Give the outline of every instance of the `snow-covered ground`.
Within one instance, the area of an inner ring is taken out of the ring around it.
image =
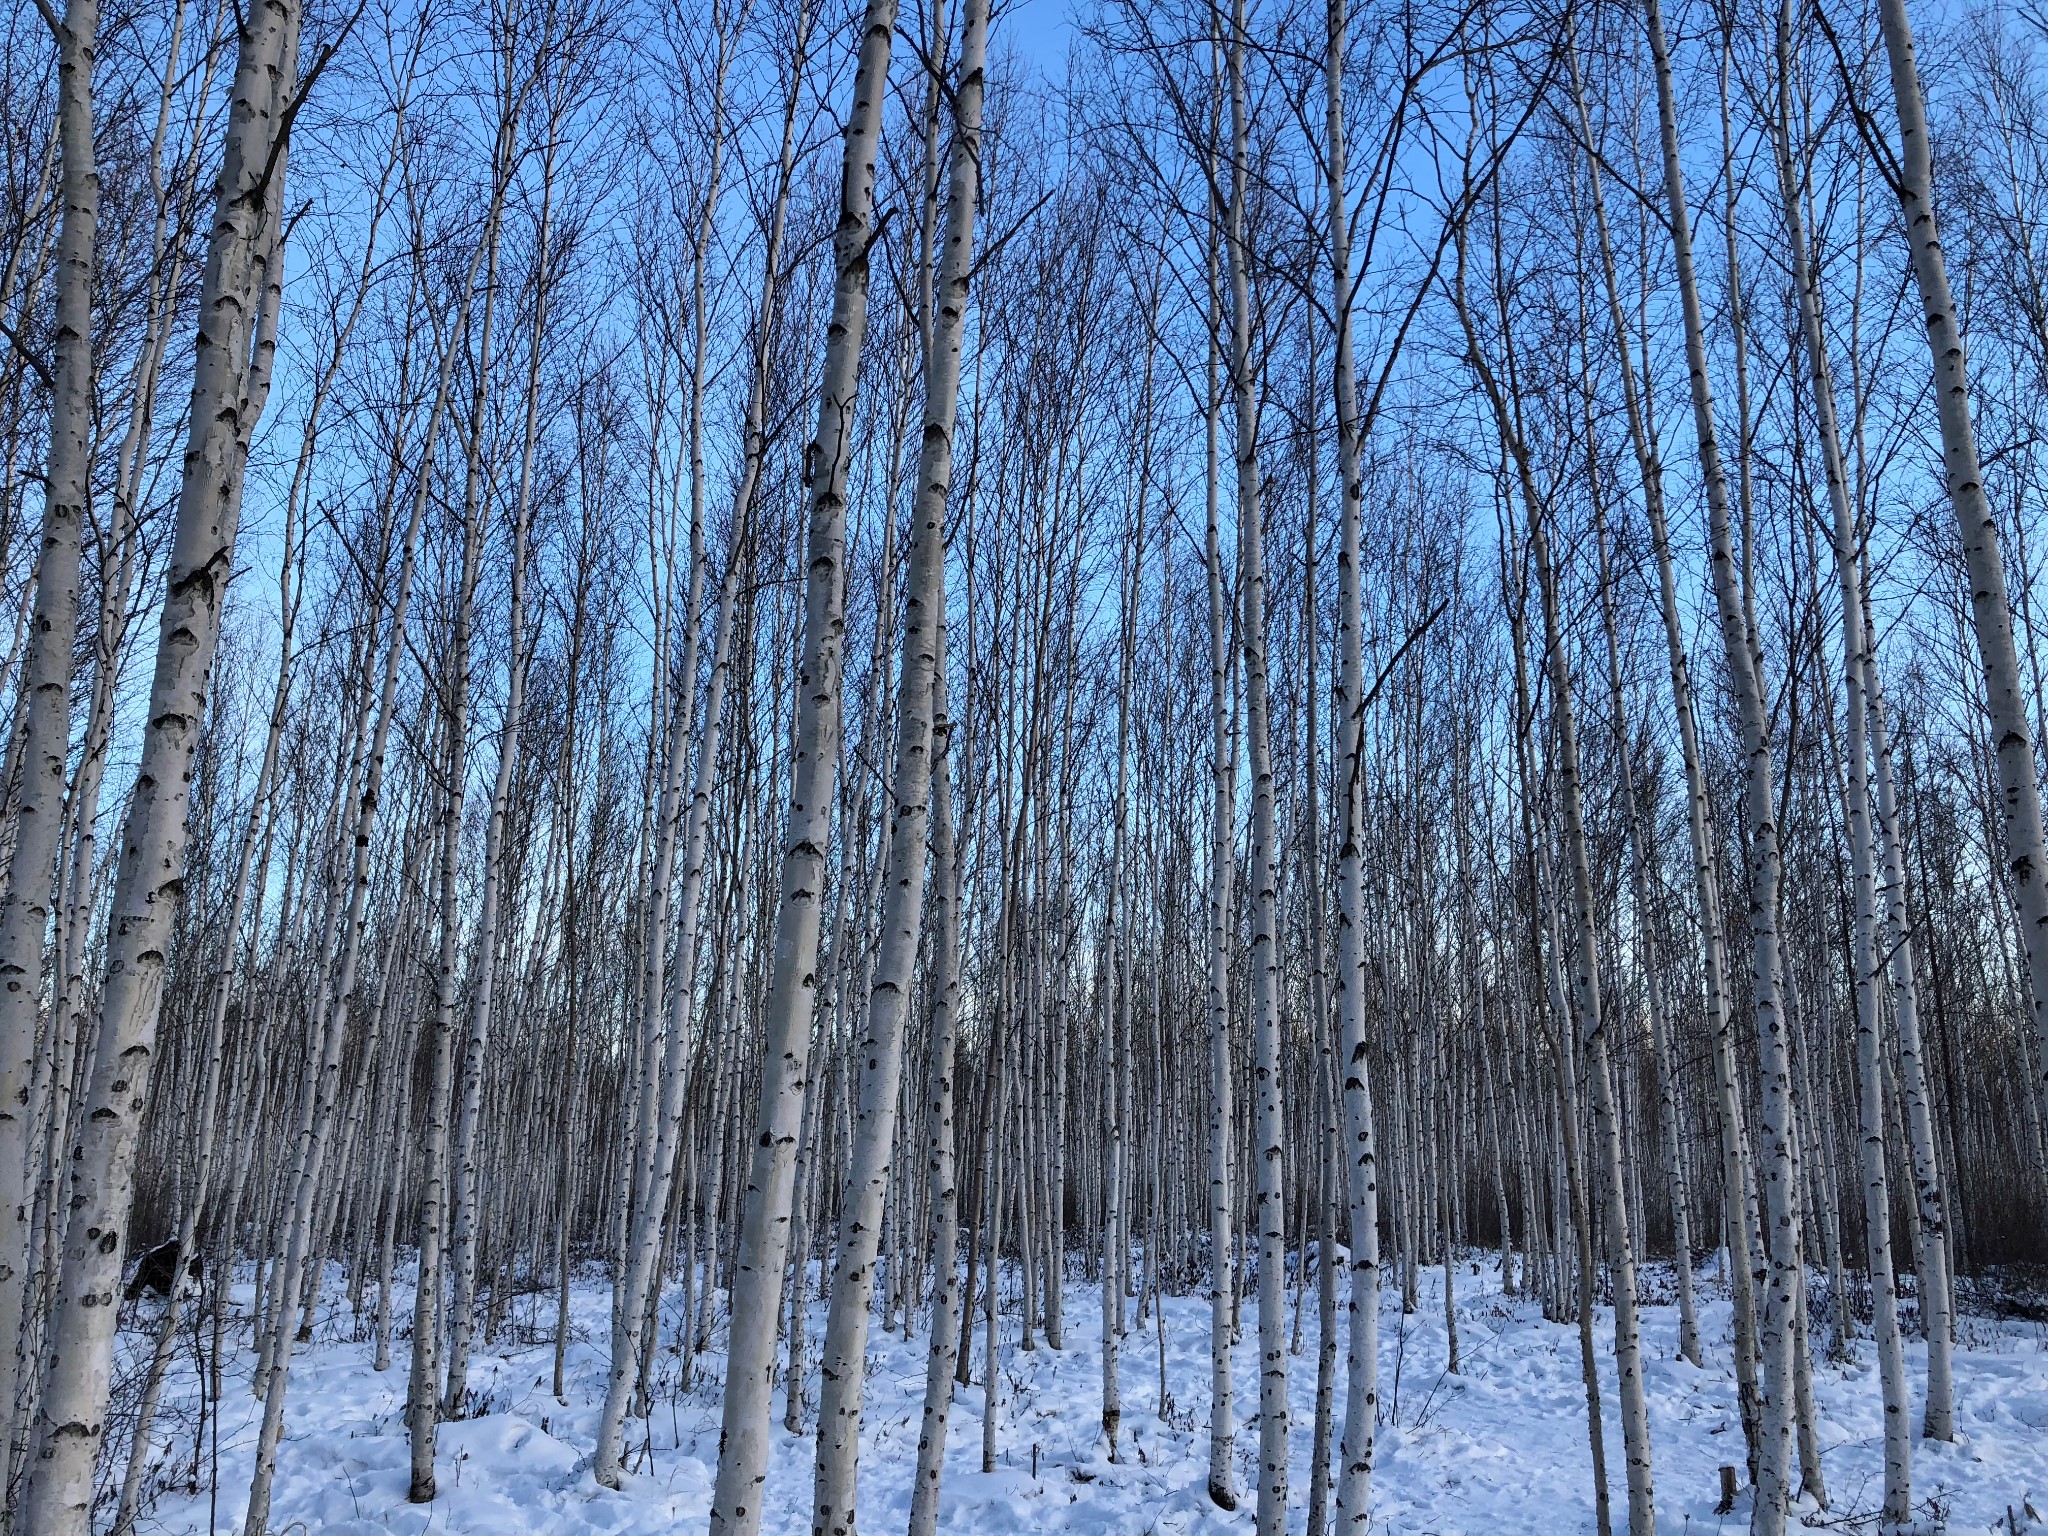
[[[688,1392],[676,1389],[678,1359],[665,1353],[654,1415],[629,1427],[635,1470],[619,1493],[599,1488],[588,1467],[604,1376],[609,1291],[595,1273],[575,1288],[567,1404],[550,1394],[552,1298],[521,1301],[497,1346],[478,1349],[470,1379],[485,1412],[441,1427],[435,1503],[407,1504],[404,1340],[389,1371],[373,1372],[368,1340],[338,1296],[295,1362],[270,1530],[280,1533],[665,1533],[698,1525],[707,1515],[716,1460],[721,1358],[707,1353]],[[1124,1341],[1123,1461],[1110,1465],[1099,1432],[1099,1292],[1077,1282],[1067,1294],[1065,1350],[1021,1350],[1006,1316],[997,1472],[981,1473],[983,1393],[979,1382],[956,1395],[940,1518],[943,1530],[980,1533],[1056,1529],[1184,1535],[1251,1531],[1256,1444],[1256,1314],[1248,1297],[1236,1355],[1240,1511],[1226,1516],[1207,1499],[1208,1315],[1202,1298],[1169,1298],[1164,1311],[1165,1410],[1160,1402],[1161,1346],[1151,1326]],[[1440,1270],[1425,1272],[1420,1309],[1404,1319],[1394,1290],[1384,1296],[1381,1427],[1372,1501],[1374,1533],[1571,1534],[1596,1530],[1575,1326],[1546,1323],[1533,1303],[1501,1296],[1491,1255],[1458,1265],[1455,1289],[1463,1371],[1447,1373]],[[2027,1530],[2026,1500],[2048,1515],[2048,1326],[1964,1317],[1955,1365],[1960,1437],[1954,1445],[1916,1441],[1913,1496],[1921,1519],[1956,1534],[2006,1530],[2008,1506]],[[1747,1529],[1748,1494],[1727,1517],[1716,1515],[1718,1467],[1742,1459],[1728,1359],[1729,1305],[1710,1289],[1701,1313],[1710,1364],[1702,1370],[1676,1360],[1676,1308],[1649,1306],[1643,1322],[1660,1531],[1681,1534]],[[140,1530],[240,1531],[260,1407],[247,1393],[249,1357],[232,1361],[216,1459],[209,1433],[196,1495],[189,1492],[196,1385],[189,1348],[167,1392],[158,1494]],[[858,1509],[867,1536],[904,1529],[921,1412],[925,1341],[872,1333]],[[1881,1488],[1880,1402],[1870,1343],[1852,1364],[1818,1369],[1815,1386],[1831,1511],[1801,1508],[1808,1526],[1870,1531]],[[765,1523],[772,1536],[808,1530],[813,1441],[789,1438],[777,1425]],[[1315,1375],[1316,1321],[1312,1287],[1293,1373],[1291,1530],[1305,1525]],[[1611,1313],[1598,1326],[1615,1527],[1626,1529],[1621,1438],[1613,1400]],[[1908,1345],[1917,1403],[1925,1351]]]

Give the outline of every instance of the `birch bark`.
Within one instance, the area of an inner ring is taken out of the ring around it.
[[[1234,1511],[1238,1502],[1233,1462],[1234,1412],[1229,1353],[1234,1337],[1233,1314],[1231,1135],[1233,1128],[1229,985],[1231,890],[1235,853],[1235,756],[1231,717],[1228,616],[1225,605],[1220,526],[1219,424],[1221,409],[1217,332],[1220,327],[1216,242],[1212,234],[1208,250],[1209,320],[1206,423],[1206,545],[1210,641],[1211,783],[1208,910],[1209,1180],[1211,1363],[1208,1494],[1219,1509]]]
[[[14,843],[0,906],[0,1433],[13,1425],[30,1273],[30,1159],[37,1028],[43,993],[41,977],[65,812],[70,740],[70,694],[76,636],[83,519],[89,494],[95,386],[92,340],[92,301],[99,208],[99,179],[94,147],[93,76],[98,44],[98,0],[69,0],[57,32],[61,204],[49,450],[31,632],[22,680],[21,765],[11,810]],[[0,1478],[12,1471],[12,1434],[0,1449]]]
[[[1330,0],[1325,53],[1327,187],[1340,511],[1338,546],[1338,658],[1335,693],[1336,759],[1331,792],[1339,829],[1335,992],[1343,1121],[1343,1184],[1349,1238],[1345,1415],[1339,1450],[1336,1508],[1337,1536],[1364,1536],[1368,1525],[1378,1403],[1378,1315],[1381,1278],[1376,1154],[1365,1020],[1367,958],[1364,941],[1364,712],[1366,707],[1363,616],[1361,427],[1351,315],[1355,291],[1350,245],[1351,213],[1346,174],[1344,79],[1347,30],[1346,0]]]
[[[269,0],[244,18],[201,297],[190,427],[140,766],[124,829],[95,1054],[83,1121],[68,1158],[71,1210],[46,1357],[48,1388],[37,1412],[37,1452],[22,1513],[23,1527],[42,1536],[82,1536],[89,1527],[96,1459],[110,1396],[117,1289],[134,1186],[134,1163],[160,1014],[165,948],[182,886],[192,757],[200,728],[239,519],[240,491],[251,432],[267,398],[283,254],[279,217],[300,18],[296,0]]]
[[[1600,594],[1607,649],[1611,710],[1620,774],[1624,824],[1631,856],[1633,891],[1648,1004],[1653,1062],[1658,1093],[1658,1128],[1673,1211],[1674,1261],[1678,1282],[1679,1354],[1697,1366],[1703,1363],[1694,1296],[1690,1202],[1682,1155],[1675,1074],[1672,1060],[1663,957],[1655,914],[1656,857],[1644,828],[1642,804],[1637,791],[1621,670],[1619,628],[1604,518],[1597,493],[1593,500],[1600,568]]]
[[[934,1295],[923,1414],[908,1529],[910,1536],[933,1536],[937,1526],[940,1483],[956,1369],[960,1360],[963,1299],[959,1263],[959,1213],[954,1081],[959,991],[961,882],[951,774],[946,755],[955,730],[947,704],[946,625],[940,613],[933,689],[934,757],[931,860],[934,874],[932,901],[931,1056],[927,1084],[927,1151]]]
[[[1758,1385],[1754,1292],[1744,1200],[1749,1178],[1724,930],[1704,767],[1666,519],[1661,457],[1651,415],[1640,390],[1619,285],[1598,157],[1588,153],[1588,178],[1631,445],[1636,458],[1658,573],[1659,598],[1686,785],[1688,826],[1701,934],[1707,1020],[1712,1039],[1721,1152],[1724,1239],[1728,1246],[1738,1404],[1753,1476],[1760,1435],[1761,1399]],[[1589,150],[1594,139],[1575,45],[1567,54],[1581,136]]]
[[[731,1338],[718,1467],[710,1521],[713,1536],[753,1536],[759,1528],[766,1468],[777,1315],[787,1253],[792,1166],[807,1063],[829,824],[840,748],[846,491],[868,288],[876,157],[896,12],[895,0],[870,0],[861,26],[858,65],[845,133],[839,213],[834,235],[835,279],[816,434],[805,455],[811,514],[807,538],[804,630],[798,671],[791,788],[764,1034],[758,1124],[747,1172],[742,1227],[731,1293]]]
[[[650,1048],[641,1089],[644,1104],[652,1106],[651,1137],[615,1306],[612,1357],[598,1434],[594,1475],[603,1486],[619,1487],[623,1427],[636,1375],[653,1341],[649,1314],[655,1310],[656,1279],[687,1109],[691,1025],[696,1002],[701,914],[714,786],[720,758],[737,612],[757,491],[767,450],[766,423],[781,279],[781,263],[795,150],[796,115],[812,12],[807,5],[799,11],[796,59],[784,105],[777,188],[763,270],[741,472],[733,509],[734,535],[719,593],[712,662],[685,830],[683,884],[676,906],[677,943],[666,1031],[646,1035]],[[657,878],[657,912],[666,913],[666,875]],[[652,941],[666,947],[666,918]],[[680,737],[673,747],[679,762],[685,753]],[[660,1007],[658,992],[650,995],[649,1010]]]
[[[292,681],[294,636],[304,582],[294,582],[305,553],[299,530],[300,504],[309,480],[321,419],[351,336],[367,302],[390,177],[396,166],[403,132],[404,108],[401,102],[389,157],[379,180],[352,305],[337,328],[302,429],[299,457],[286,503],[279,597],[279,663],[248,823],[239,850],[221,947],[222,963],[210,995],[201,1091],[195,1121],[197,1140],[191,1190],[183,1196],[176,1240],[178,1253],[195,1252],[198,1226],[210,1189],[224,1033],[253,870],[262,870],[257,848],[267,849],[276,814],[279,758]],[[117,1532],[133,1526],[161,1383],[171,1360],[183,1295],[175,1287],[166,1299],[157,1342],[131,1438],[130,1458],[116,1519]],[[259,1454],[259,1478],[267,1478],[265,1458]],[[254,892],[260,919],[262,890]]]
[[[1911,1455],[1910,1402],[1898,1319],[1890,1234],[1890,1200],[1886,1166],[1879,986],[1881,964],[1876,951],[1878,917],[1870,789],[1866,685],[1876,666],[1865,629],[1855,518],[1838,424],[1817,279],[1807,242],[1803,184],[1792,145],[1793,0],[1780,7],[1776,31],[1777,83],[1773,140],[1795,297],[1813,393],[1812,400],[1832,520],[1832,546],[1840,597],[1846,732],[1846,784],[1843,796],[1852,871],[1855,1032],[1865,1245],[1884,1412],[1885,1471],[1880,1523],[1897,1528],[1911,1520]]]
[[[1767,711],[1733,537],[1728,484],[1715,431],[1713,391],[1708,372],[1704,315],[1694,272],[1690,219],[1681,170],[1676,101],[1659,0],[1645,0],[1645,19],[1656,80],[1665,197],[1682,308],[1695,435],[1707,492],[1710,538],[1709,559],[1726,664],[1738,711],[1745,771],[1744,808],[1750,859],[1749,924],[1752,942],[1752,994],[1760,1062],[1763,1150],[1761,1168],[1769,1217],[1765,1240],[1769,1284],[1759,1350],[1765,1370],[1752,1528],[1760,1536],[1781,1536],[1791,1499],[1789,1476],[1792,1427],[1794,1314],[1803,1283],[1798,1220],[1798,1166],[1791,1069],[1777,919],[1781,866]]]
[[[452,1090],[454,999],[458,936],[455,888],[460,829],[459,769],[464,745],[448,729],[439,748],[448,791],[440,821],[438,902],[441,928],[436,966],[432,1067],[420,1192],[419,1258],[407,1403],[411,1466],[410,1500],[424,1503],[434,1497],[433,1457],[438,1416],[441,1264],[446,1231],[447,1105]],[[385,743],[395,697],[421,526],[431,489],[434,447],[450,409],[456,363],[461,355],[479,274],[489,269],[493,289],[500,215],[512,168],[502,138],[484,231],[471,259],[441,361],[434,402],[422,446],[385,663],[371,768],[358,820],[348,959],[344,963],[344,1001],[350,988],[369,883],[369,838],[381,790]],[[467,537],[457,616],[464,632],[474,579],[475,541]],[[466,734],[466,634],[457,647],[465,652],[455,682],[454,714],[464,715],[459,727]]]
[[[1284,1129],[1282,1112],[1277,847],[1267,654],[1262,488],[1258,451],[1259,413],[1253,344],[1250,235],[1247,211],[1250,147],[1245,73],[1246,29],[1244,0],[1235,0],[1227,59],[1231,146],[1225,249],[1230,301],[1230,372],[1234,403],[1239,595],[1238,627],[1244,673],[1246,746],[1251,783],[1252,1014],[1254,1030],[1254,1215],[1258,1234],[1260,1479],[1256,1501],[1259,1536],[1283,1536],[1288,1483],[1288,1360],[1284,1295],[1285,1249]]]
[[[821,1366],[822,1381],[813,1524],[816,1536],[851,1536],[856,1527],[856,1483],[867,1330],[884,1199],[889,1183],[899,1101],[904,1028],[922,927],[934,754],[936,690],[945,603],[945,520],[952,479],[952,433],[957,409],[978,197],[988,0],[967,0],[963,9],[945,227],[936,285],[935,322],[926,368],[926,391],[905,605],[881,934],[862,1041],[859,1109],[848,1173]]]
[[[1932,359],[1937,409],[1948,488],[1965,556],[1972,621],[1983,674],[2013,899],[2019,908],[2029,1004],[2036,1040],[2037,1093],[2048,1081],[2048,846],[2044,841],[2037,763],[2022,688],[2001,544],[1995,515],[1984,490],[1972,418],[1967,360],[1934,213],[1930,140],[1911,27],[1903,0],[1880,0],[1879,17],[1889,63],[1901,144],[1896,185]]]
[[[1465,299],[1466,236],[1458,233],[1457,306],[1469,348],[1470,363],[1492,407],[1504,453],[1511,462],[1528,522],[1528,539],[1537,574],[1557,744],[1559,798],[1576,941],[1572,951],[1571,1001],[1577,1039],[1560,1046],[1560,1052],[1586,1049],[1604,1209],[1614,1271],[1615,1353],[1629,1495],[1629,1520],[1632,1536],[1655,1536],[1655,1510],[1647,1404],[1643,1382],[1633,1254],[1624,1183],[1623,1155],[1602,1003],[1595,903],[1583,813],[1573,688],[1547,522],[1549,514],[1536,484],[1528,448],[1508,395],[1515,385],[1513,343],[1506,342],[1506,387],[1487,362]]]
[[[460,1098],[452,1148],[451,1259],[453,1278],[446,1385],[442,1397],[444,1416],[458,1417],[462,1414],[472,1331],[477,1250],[478,1167],[475,1148],[482,1096],[484,1063],[494,1005],[508,812],[523,720],[528,655],[526,586],[540,415],[541,370],[549,320],[555,175],[562,143],[559,118],[550,122],[542,153],[541,196],[534,260],[534,310],[531,320],[519,467],[512,528],[507,696],[500,728],[499,753],[486,824],[483,882],[474,945],[470,1027],[463,1048]]]
[[[1867,665],[1864,695],[1875,767],[1877,815],[1882,857],[1879,894],[1884,919],[1899,1053],[1898,1092],[1903,1104],[1912,1159],[1916,1210],[1922,1239],[1917,1247],[1918,1296],[1927,1343],[1927,1381],[1922,1433],[1927,1439],[1952,1440],[1955,1434],[1951,1369],[1952,1317],[1944,1191],[1935,1149],[1932,1102],[1919,1023],[1919,994],[1903,865],[1903,850],[1888,721],[1874,646],[1866,642]],[[1866,577],[1861,587],[1867,605],[1870,587]]]

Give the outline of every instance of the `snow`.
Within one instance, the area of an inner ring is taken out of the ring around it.
[[[401,1336],[389,1371],[373,1371],[368,1316],[353,1318],[335,1275],[315,1338],[296,1355],[270,1524],[274,1534],[654,1533],[701,1525],[708,1512],[717,1454],[722,1329],[683,1391],[676,1354],[662,1350],[653,1416],[629,1424],[629,1479],[616,1493],[596,1485],[589,1464],[604,1380],[610,1290],[594,1270],[574,1285],[566,1404],[551,1395],[553,1298],[521,1299],[497,1344],[477,1347],[470,1381],[481,1412],[440,1428],[435,1502],[409,1505],[403,1401],[409,1345]],[[997,1470],[983,1474],[979,1333],[973,1386],[955,1394],[941,1509],[942,1530],[981,1533],[1057,1530],[1212,1536],[1253,1530],[1257,1432],[1256,1297],[1246,1297],[1235,1367],[1240,1509],[1226,1515],[1207,1498],[1208,1312],[1204,1297],[1168,1298],[1164,1310],[1165,1411],[1161,1413],[1159,1334],[1135,1324],[1124,1342],[1122,1462],[1109,1463],[1099,1429],[1099,1291],[1077,1280],[1066,1294],[1064,1350],[1019,1350],[1014,1317],[1005,1315]],[[1461,1260],[1454,1276],[1462,1372],[1448,1373],[1440,1269],[1423,1271],[1418,1311],[1404,1318],[1394,1286],[1382,1296],[1381,1425],[1371,1503],[1374,1536],[1591,1532],[1596,1529],[1576,1325],[1545,1322],[1533,1301],[1502,1296],[1491,1254]],[[1959,1438],[1953,1445],[1915,1440],[1914,1501],[1919,1520],[1954,1535],[2007,1529],[2007,1511],[2048,1510],[2048,1327],[1965,1316],[1955,1360]],[[1689,1534],[1747,1529],[1747,1489],[1729,1516],[1715,1515],[1720,1465],[1741,1463],[1725,1297],[1703,1280],[1704,1369],[1677,1359],[1675,1306],[1644,1307],[1644,1350],[1660,1531]],[[191,1492],[197,1384],[189,1345],[167,1387],[145,1532],[239,1531],[261,1408],[247,1390],[253,1355],[230,1360],[216,1466],[210,1432]],[[872,1330],[858,1510],[868,1536],[904,1530],[921,1413],[926,1337],[904,1339]],[[1800,1507],[1807,1526],[1872,1531],[1881,1488],[1881,1410],[1871,1344],[1846,1364],[1817,1362],[1814,1384],[1830,1511]],[[763,1530],[772,1536],[808,1531],[813,1442],[783,1433],[780,1392]],[[1305,1527],[1318,1329],[1311,1285],[1302,1322],[1303,1352],[1290,1361],[1293,1454],[1289,1529]],[[1598,1317],[1606,1452],[1615,1529],[1627,1529],[1621,1434],[1614,1402],[1611,1312]],[[152,1320],[147,1310],[122,1345],[132,1358]],[[674,1337],[680,1288],[669,1295],[662,1339]],[[1917,1406],[1925,1350],[1908,1343]],[[814,1313],[811,1356],[824,1320]]]

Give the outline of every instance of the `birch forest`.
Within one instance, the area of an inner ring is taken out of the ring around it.
[[[0,1441],[5,1535],[709,1531],[712,1536],[1073,1530],[1176,1536],[2048,1532],[2048,9],[2026,0],[191,0],[6,0],[0,38]]]

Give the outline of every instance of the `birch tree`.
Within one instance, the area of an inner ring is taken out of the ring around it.
[[[282,274],[281,206],[286,143],[300,78],[296,67],[301,16],[293,0],[272,0],[242,22],[225,157],[220,171],[204,281],[188,443],[141,766],[124,828],[97,1044],[83,1127],[70,1156],[71,1213],[46,1358],[47,1383],[36,1419],[37,1454],[23,1510],[25,1529],[56,1536],[89,1528],[93,1466],[104,1432],[111,1379],[116,1289],[133,1188],[134,1159],[159,1016],[164,949],[184,863],[189,766],[200,726],[238,524],[250,435],[267,399]]]
[[[92,306],[100,183],[94,152],[93,73],[98,41],[98,0],[68,0],[62,20],[42,8],[58,53],[61,224],[58,239],[56,365],[32,622],[23,674],[22,768],[13,802],[13,850],[0,903],[0,1414],[10,1427],[0,1473],[10,1475],[16,1458],[13,1425],[29,1282],[31,1194],[26,1185],[41,974],[64,809],[70,734],[70,688],[76,635],[82,522],[88,497],[94,387]]]
[[[938,273],[912,526],[896,716],[896,736],[880,942],[867,1007],[857,1119],[849,1163],[822,1364],[824,1378],[814,1499],[814,1531],[851,1533],[855,1528],[855,1489],[866,1338],[884,1193],[889,1183],[905,1024],[922,927],[934,754],[935,691],[945,600],[945,515],[952,482],[952,440],[959,390],[980,170],[982,101],[989,16],[987,0],[965,0],[953,103],[948,202]]]
[[[1759,660],[1745,606],[1732,528],[1728,482],[1720,455],[1706,353],[1705,320],[1693,267],[1690,218],[1681,169],[1675,95],[1659,0],[1646,0],[1645,18],[1656,81],[1664,188],[1681,302],[1695,434],[1709,506],[1711,570],[1726,666],[1740,716],[1744,770],[1744,813],[1750,861],[1749,925],[1752,943],[1752,998],[1757,1030],[1763,1107],[1761,1168],[1769,1219],[1765,1237],[1770,1282],[1758,1348],[1764,1369],[1753,1525],[1759,1536],[1779,1536],[1789,1505],[1795,1305],[1803,1290],[1797,1187],[1799,1173],[1793,1116],[1790,1050],[1782,1004],[1783,976],[1777,925],[1781,865],[1771,751]]]
[[[759,1126],[747,1175],[743,1224],[731,1305],[732,1327],[712,1523],[715,1536],[750,1536],[759,1529],[774,1362],[775,1328],[787,1251],[792,1166],[809,1046],[827,833],[840,744],[846,485],[867,303],[876,148],[896,12],[894,0],[871,0],[861,24],[858,64],[846,127],[839,215],[833,236],[835,278],[816,434],[805,455],[810,511],[805,560],[805,609],[791,790],[766,1018]]]
[[[2023,700],[2001,540],[1985,494],[1972,417],[1969,370],[1933,206],[1932,153],[1911,24],[1902,0],[1883,0],[1878,11],[1889,66],[1899,137],[1899,156],[1885,168],[1899,201],[1930,350],[1947,488],[1961,540],[1995,757],[2009,879],[2019,915],[2038,1070],[2048,1072],[2048,1011],[2048,843],[2044,837],[2035,749]],[[1930,1406],[1926,1433],[1939,1439],[1940,1420]]]

